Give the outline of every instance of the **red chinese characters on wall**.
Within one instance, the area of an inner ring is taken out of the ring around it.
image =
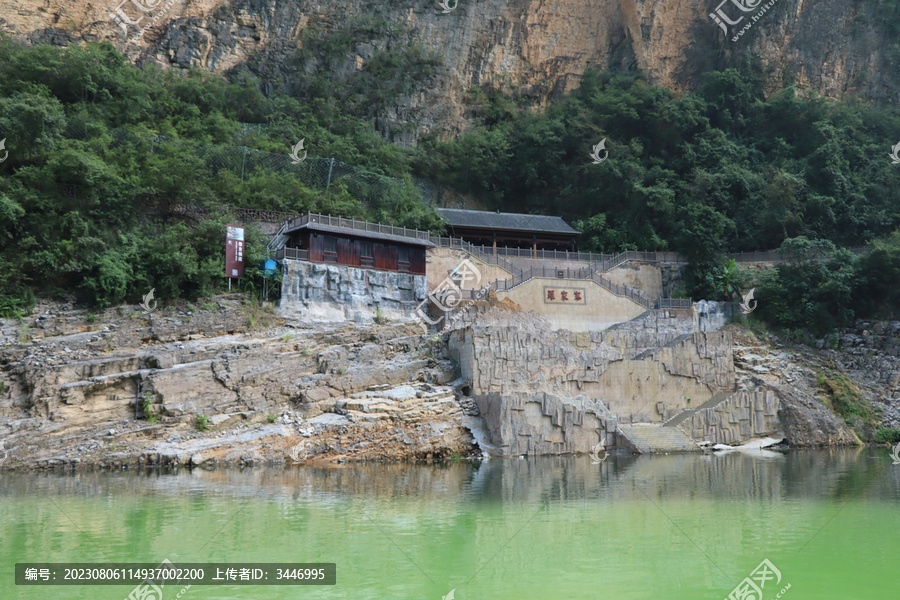
[[[584,288],[552,287],[544,286],[544,303],[549,304],[586,304]]]

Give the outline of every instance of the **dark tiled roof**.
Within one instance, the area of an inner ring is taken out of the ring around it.
[[[412,245],[428,247],[433,247],[435,244],[428,240],[412,237],[367,231],[355,228],[334,226],[313,222],[309,222],[286,230],[285,233],[307,229],[314,231],[339,234],[379,240],[383,240]]]
[[[498,230],[530,231],[574,235],[581,235],[578,231],[572,228],[559,217],[553,216],[455,209],[438,208],[437,211],[443,220],[451,227],[471,227]]]

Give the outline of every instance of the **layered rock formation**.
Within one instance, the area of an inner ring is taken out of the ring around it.
[[[770,90],[792,83],[831,97],[853,94],[891,102],[898,98],[897,57],[885,17],[874,4],[848,4],[834,0],[810,4],[797,0],[780,0],[736,42],[731,41],[736,30],[749,22],[754,13],[741,11],[735,3],[646,0],[565,0],[549,4],[540,0],[506,0],[499,2],[460,2],[446,14],[438,4],[405,1],[377,4],[361,0],[285,0],[127,0],[106,5],[81,0],[55,4],[37,0],[0,0],[0,28],[37,42],[57,44],[109,40],[135,60],[221,71],[251,63],[268,77],[289,76],[301,69],[322,69],[324,63],[313,61],[301,66],[291,58],[306,38],[342,28],[355,18],[387,24],[387,34],[367,37],[365,27],[351,33],[337,72],[344,74],[366,69],[369,60],[382,49],[413,43],[442,55],[444,64],[430,79],[380,113],[376,125],[389,140],[413,144],[420,133],[438,128],[454,131],[464,127],[466,108],[463,96],[474,86],[507,84],[525,101],[539,106],[550,97],[577,86],[585,68],[638,67],[653,79],[679,92],[695,87],[701,72],[730,65],[745,55],[759,59],[767,74]],[[720,7],[736,25],[722,29],[708,16]]]
[[[0,437],[10,455],[8,465],[70,464],[142,458],[151,463],[188,462],[195,454],[232,461],[285,460],[285,448],[309,442],[313,455],[335,458],[402,458],[470,452],[472,439],[461,423],[467,405],[458,401],[454,388],[445,385],[456,377],[452,363],[442,355],[440,343],[421,336],[418,326],[396,322],[361,328],[346,322],[328,326],[308,322],[285,328],[270,310],[247,304],[238,295],[221,297],[202,306],[161,309],[150,320],[138,307],[124,307],[95,314],[42,302],[25,322],[0,321]],[[209,434],[198,430],[198,424],[212,428]]]
[[[236,462],[423,458],[489,452],[500,455],[584,453],[620,444],[623,430],[685,431],[697,441],[731,443],[782,432],[792,447],[857,444],[857,436],[833,410],[818,377],[843,361],[854,367],[854,380],[867,399],[886,402],[896,394],[896,370],[878,374],[876,366],[894,364],[892,324],[862,324],[875,340],[843,350],[816,350],[803,346],[779,349],[775,340],[758,339],[737,326],[720,331],[693,332],[693,316],[657,310],[604,332],[552,331],[540,316],[524,313],[509,301],[468,303],[448,315],[447,333],[423,336],[413,323],[366,324],[296,321],[287,328],[271,309],[253,306],[234,294],[195,306],[160,309],[150,318],[136,307],[121,307],[96,314],[44,301],[23,321],[0,320],[0,462],[4,467],[85,464],[205,464],[212,461]],[[211,432],[197,431],[197,415],[206,416]]]

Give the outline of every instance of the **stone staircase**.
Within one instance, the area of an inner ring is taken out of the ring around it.
[[[680,429],[676,427],[664,427],[653,424],[634,424],[630,425],[619,425],[617,433],[620,435],[619,446],[629,446],[641,453],[690,452],[700,451],[700,447],[687,435]]]
[[[689,338],[693,337],[694,333],[686,333],[688,334],[683,334],[673,339],[662,346],[652,348],[634,356],[633,360],[642,360],[653,355],[663,348],[674,347],[680,344]]]
[[[679,412],[663,423],[662,427],[673,428],[677,427],[696,413],[701,410],[713,408],[731,396],[733,392],[722,391],[714,394],[710,400],[694,408],[689,408]]]

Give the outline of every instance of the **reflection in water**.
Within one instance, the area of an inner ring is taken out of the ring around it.
[[[208,561],[330,561],[338,564],[338,585],[330,588],[194,587],[185,598],[439,598],[455,587],[458,599],[635,598],[722,598],[765,557],[773,561],[792,585],[788,599],[829,597],[894,598],[893,556],[898,556],[900,466],[893,467],[886,449],[860,448],[754,456],[736,452],[725,455],[612,456],[597,466],[587,457],[533,458],[438,465],[362,464],[319,469],[307,467],[126,472],[0,474],[0,598],[123,598],[128,592],[119,587],[14,588],[10,582],[15,561]]]
[[[211,494],[239,497],[246,496],[316,500],[327,503],[360,496],[383,499],[414,498],[419,500],[512,501],[546,502],[600,498],[617,486],[616,498],[633,493],[655,497],[703,497],[781,500],[806,497],[839,499],[854,493],[871,478],[873,485],[866,486],[864,497],[898,498],[900,469],[893,469],[884,449],[862,448],[794,451],[783,454],[774,452],[695,455],[680,454],[637,456],[612,454],[609,460],[596,466],[586,457],[548,457],[434,465],[368,463],[319,468],[299,466],[245,469],[227,468],[215,470],[151,469],[134,472],[39,473],[35,474],[0,473],[0,497],[38,495],[81,496],[134,494],[181,497]],[[635,485],[622,487],[626,481]]]

